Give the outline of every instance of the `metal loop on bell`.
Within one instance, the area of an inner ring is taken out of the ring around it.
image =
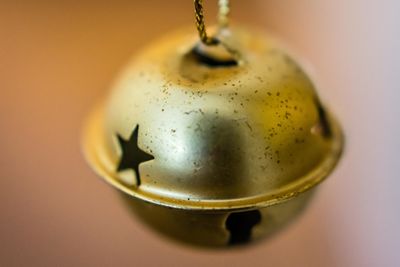
[[[195,14],[197,30],[198,30],[199,36],[202,42],[207,45],[215,45],[219,43],[218,39],[214,37],[210,37],[207,35],[204,16],[203,11],[203,1],[201,0],[194,0]],[[229,0],[219,0],[219,12],[218,17],[219,25],[222,29],[228,26],[228,17],[230,9],[229,6]]]

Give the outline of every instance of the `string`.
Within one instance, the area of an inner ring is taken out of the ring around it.
[[[219,43],[219,42],[216,38],[208,36],[206,30],[204,15],[203,10],[203,1],[201,0],[194,0],[195,14],[197,30],[198,30],[199,36],[202,42],[207,45],[215,45]],[[219,11],[218,18],[220,27],[227,27],[228,25],[228,17],[230,10],[229,4],[229,0],[219,0]]]

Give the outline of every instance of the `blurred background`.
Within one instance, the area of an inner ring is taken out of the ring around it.
[[[319,193],[307,211],[297,222],[272,239],[246,249],[223,251],[207,251],[184,247],[160,238],[133,218],[125,209],[118,194],[94,175],[84,161],[80,149],[80,136],[84,117],[95,102],[104,96],[117,73],[135,51],[165,32],[184,25],[194,25],[192,0],[163,1],[159,0],[135,1],[48,1],[0,0],[0,266],[361,266],[400,266],[400,162],[399,158],[400,140],[400,22],[398,13],[400,2],[396,0],[268,0],[232,1],[232,20],[261,28],[278,36],[312,65],[320,87],[319,94],[341,120],[347,137],[346,153],[336,171],[321,187]],[[216,1],[206,1],[206,18],[210,24],[216,12]]]

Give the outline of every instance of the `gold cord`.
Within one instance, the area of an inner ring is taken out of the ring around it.
[[[230,9],[229,0],[219,0],[219,15],[218,13],[219,24],[221,28],[225,28],[228,27],[229,22],[229,18]]]
[[[215,45],[219,43],[219,42],[216,38],[210,37],[207,34],[205,25],[205,21],[203,11],[203,1],[201,0],[194,0],[195,12],[196,23],[200,38],[203,43],[207,45]],[[229,6],[229,0],[219,0],[219,16],[218,14],[219,23],[220,27],[227,27],[228,23],[228,17],[230,9]]]

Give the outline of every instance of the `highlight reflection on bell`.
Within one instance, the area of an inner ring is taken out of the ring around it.
[[[155,229],[178,240],[205,246],[221,246],[246,243],[269,235],[293,219],[307,203],[314,187],[332,171],[340,156],[343,142],[341,131],[335,120],[322,106],[311,81],[298,64],[270,38],[253,31],[237,27],[219,31],[216,37],[220,43],[209,47],[200,45],[192,30],[185,30],[170,34],[141,52],[124,71],[115,85],[109,98],[92,113],[85,132],[84,146],[87,159],[99,175],[122,192],[129,207],[144,221]]]

